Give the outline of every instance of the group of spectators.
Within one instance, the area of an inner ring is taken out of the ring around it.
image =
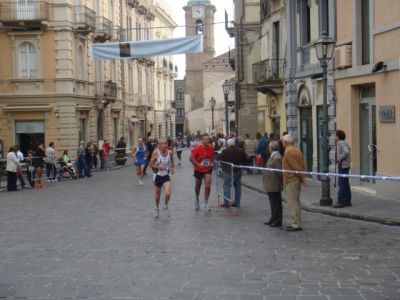
[[[108,140],[105,139],[100,150],[96,142],[87,142],[81,141],[78,148],[76,157],[77,159],[73,162],[70,158],[68,150],[64,150],[61,158],[57,159],[56,154],[55,146],[54,142],[50,142],[46,149],[43,143],[39,143],[27,151],[25,156],[20,150],[20,148],[17,144],[10,148],[6,158],[7,186],[7,191],[17,191],[17,180],[19,179],[21,188],[31,187],[38,188],[43,187],[42,180],[49,182],[59,181],[61,176],[76,178],[91,177],[91,170],[99,167],[105,171],[109,171],[109,166],[110,152],[112,148]],[[64,168],[70,172],[66,174],[59,170]],[[43,179],[43,171],[46,171],[45,177]],[[26,172],[26,179],[24,176],[23,171]]]

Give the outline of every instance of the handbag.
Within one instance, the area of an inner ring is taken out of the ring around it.
[[[17,176],[21,176],[22,175],[22,171],[20,166],[18,165],[16,170],[16,174]]]
[[[263,159],[261,155],[260,154],[256,154],[255,159],[255,164],[258,165],[262,165],[263,161]]]

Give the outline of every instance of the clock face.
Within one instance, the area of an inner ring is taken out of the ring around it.
[[[200,18],[204,17],[205,13],[204,12],[204,7],[198,6],[193,6],[192,9],[192,17],[195,18]]]

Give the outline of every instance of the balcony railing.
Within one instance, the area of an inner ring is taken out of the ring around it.
[[[48,2],[44,1],[22,1],[18,2],[0,2],[0,22],[4,23],[11,22],[18,22],[22,21],[26,22],[31,21],[31,22],[36,21],[36,22],[49,20],[50,16],[50,6]]]
[[[103,34],[108,36],[111,38],[113,31],[113,25],[111,21],[101,16],[97,16],[96,19],[96,33],[101,34]]]
[[[127,0],[127,4],[132,7],[138,7],[139,5],[139,1],[137,0]]]
[[[115,100],[117,97],[117,84],[110,81],[96,81],[96,95],[100,97],[104,97],[106,99]]]
[[[95,11],[94,11],[89,8],[85,6],[79,5],[81,6],[76,6],[74,7],[75,13],[75,22],[79,28],[82,28],[90,30],[88,31],[92,31],[95,29],[96,25],[96,15]]]
[[[258,90],[262,92],[269,92],[280,93],[282,92],[284,75],[285,73],[285,59],[266,59],[266,60],[253,64],[253,80],[256,85]]]

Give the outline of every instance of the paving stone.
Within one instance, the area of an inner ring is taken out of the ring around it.
[[[186,159],[173,177],[173,193],[170,205],[171,219],[162,214],[158,220],[153,219],[153,187],[150,176],[146,176],[144,188],[133,184],[136,179],[132,168],[128,167],[106,173],[94,172],[94,176],[88,179],[53,184],[46,189],[21,191],[16,193],[2,193],[0,197],[0,296],[14,299],[87,299],[105,300],[152,299],[193,299],[334,300],[378,300],[383,299],[398,300],[400,285],[400,228],[331,217],[303,212],[304,230],[298,233],[290,233],[263,225],[270,212],[266,196],[243,187],[242,208],[234,215],[215,209],[211,212],[193,210],[193,181],[192,171]],[[284,204],[284,223],[288,224],[290,217]],[[210,202],[214,205],[216,197],[213,193]]]

